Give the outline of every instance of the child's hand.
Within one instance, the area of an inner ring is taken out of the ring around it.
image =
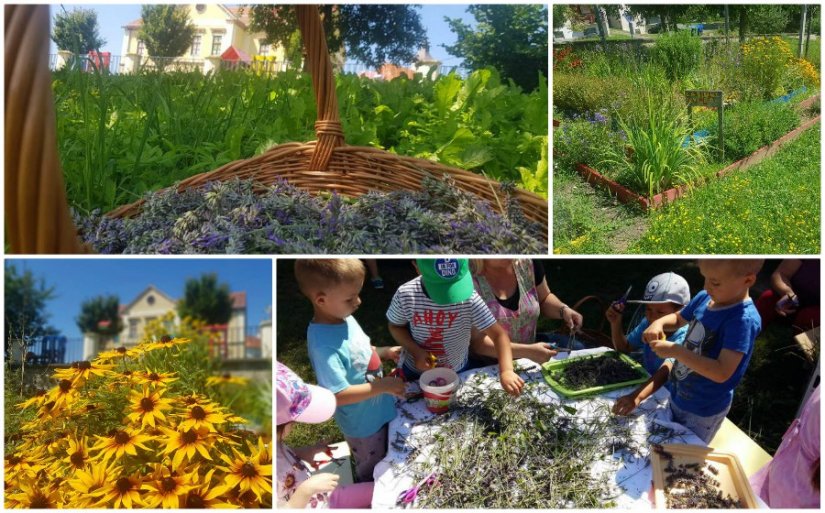
[[[642,334],[642,338],[643,342],[648,343],[659,340],[665,340],[666,338],[663,328],[657,321],[653,321],[649,326]]]
[[[336,474],[330,473],[319,473],[312,476],[298,486],[295,492],[305,493],[308,499],[318,494],[331,492],[337,488],[340,477]]]
[[[527,346],[523,354],[527,358],[536,363],[545,363],[559,352],[551,348],[550,344],[542,342],[536,342]]]
[[[664,336],[659,340],[655,340],[648,342],[650,347],[659,358],[669,358],[676,357],[679,345],[665,340]]]
[[[435,366],[430,355],[430,353],[425,350],[421,349],[416,352],[414,356],[415,365],[417,370],[422,371],[428,370]]]
[[[397,377],[391,377],[387,377],[381,378],[373,382],[373,386],[381,393],[384,393],[396,396],[401,398],[405,398],[406,388],[405,382],[401,379]]]
[[[521,377],[513,371],[509,370],[501,373],[500,380],[502,387],[506,392],[512,396],[520,396],[524,383]]]
[[[621,323],[622,318],[622,314],[625,308],[625,304],[613,304],[608,307],[605,313],[606,318],[611,325],[617,323],[617,322]]]
[[[625,416],[629,414],[638,407],[639,403],[638,396],[634,394],[628,394],[617,399],[617,400],[612,409],[612,412],[617,415]]]
[[[385,361],[390,360],[396,363],[398,363],[402,349],[401,346],[394,346],[390,347],[384,346],[378,348],[378,355],[381,360]]]

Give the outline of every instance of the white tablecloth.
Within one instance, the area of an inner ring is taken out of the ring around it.
[[[636,410],[637,416],[627,418],[635,440],[643,451],[635,455],[616,452],[610,461],[595,462],[593,468],[595,474],[610,475],[617,494],[616,506],[620,508],[650,509],[651,505],[648,495],[652,480],[652,473],[648,455],[648,439],[651,428],[661,427],[670,428],[669,438],[653,439],[658,443],[683,443],[707,445],[687,428],[673,422],[667,402],[670,393],[663,387]],[[404,401],[398,401],[399,414],[389,425],[389,447],[387,456],[377,465],[374,472],[375,484],[373,499],[373,508],[381,509],[396,508],[396,501],[400,493],[416,484],[405,463],[411,451],[416,450],[415,462],[427,461],[426,439],[432,439],[432,427],[419,424],[434,417],[426,408],[423,399],[409,403]],[[545,402],[575,405],[576,416],[587,415],[598,408],[602,411],[607,403],[612,404],[618,397],[631,391],[634,387],[628,387],[583,400],[567,400],[553,392],[543,379],[540,366],[526,359],[516,361],[523,379],[542,384],[540,397]],[[492,387],[499,387],[497,365],[461,372],[462,383],[466,381],[481,371],[495,378],[486,382]],[[572,352],[571,356],[597,353],[609,350],[603,347]]]

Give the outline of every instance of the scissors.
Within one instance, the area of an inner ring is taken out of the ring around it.
[[[614,310],[619,311],[618,306],[626,304],[627,300],[632,289],[632,285],[631,284],[626,291],[623,296],[622,296],[617,300],[612,303],[611,306]]]

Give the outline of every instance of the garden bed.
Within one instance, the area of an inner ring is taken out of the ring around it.
[[[685,195],[695,184],[684,185],[672,188],[651,197],[647,197],[637,193],[609,178],[589,166],[580,163],[575,166],[576,171],[589,183],[607,188],[620,202],[629,204],[634,203],[639,205],[646,210],[656,209]],[[782,146],[795,139],[821,120],[821,115],[817,115],[773,142],[757,150],[751,154],[723,168],[715,173],[715,177],[720,177],[735,171],[743,171],[776,153]],[[818,94],[805,100],[798,105],[800,109],[809,107],[821,98]]]

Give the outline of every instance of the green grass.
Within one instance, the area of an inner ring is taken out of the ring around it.
[[[743,172],[737,172],[696,189],[688,196],[652,215],[649,228],[639,242],[630,248],[631,252],[644,253],[695,254],[818,254],[820,250],[820,126],[816,125],[796,140],[787,145],[771,158]]]

